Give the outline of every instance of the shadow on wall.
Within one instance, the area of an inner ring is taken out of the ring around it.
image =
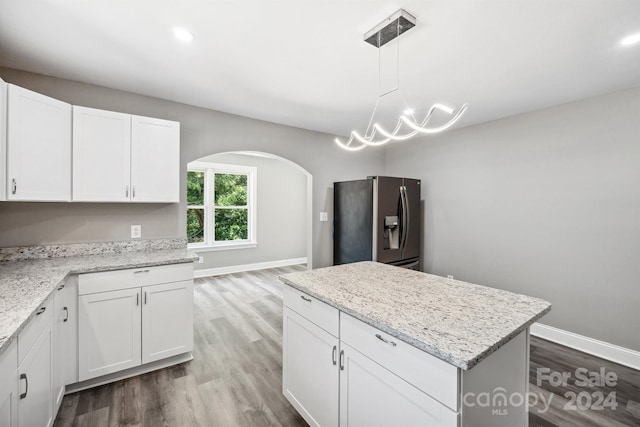
[[[269,153],[250,151],[238,151],[212,154],[189,163],[188,196],[188,229],[197,230],[200,223],[206,231],[193,238],[192,250],[201,257],[201,263],[196,265],[196,275],[200,277],[303,263],[312,266],[312,175],[299,165],[287,159]],[[247,211],[252,213],[253,219],[249,218],[245,223],[248,229],[230,233],[229,222],[223,222],[230,217],[244,218]],[[251,188],[252,182],[254,186],[244,201],[243,188]],[[250,208],[232,208],[237,204]],[[252,173],[255,179],[251,180]]]

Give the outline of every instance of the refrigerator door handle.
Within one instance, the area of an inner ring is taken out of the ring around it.
[[[408,208],[406,188],[403,184],[400,188],[401,203],[402,215],[401,214],[402,222],[402,229],[400,245],[399,245],[401,250],[404,251],[406,243],[408,227]]]

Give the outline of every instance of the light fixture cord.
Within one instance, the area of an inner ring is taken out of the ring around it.
[[[381,32],[378,32],[377,37],[377,46],[379,55],[378,74],[378,97],[370,118],[368,125],[365,131],[365,138],[370,138],[373,132],[372,126],[374,122],[374,118],[381,99],[385,96],[398,90],[405,106],[405,110],[411,110],[405,98],[399,90],[400,86],[400,32],[401,28],[400,17],[396,21],[396,32],[397,30],[396,39],[397,46],[396,59],[396,87],[382,94],[381,70],[382,66],[381,49],[382,49],[381,42]],[[415,120],[415,116],[412,111],[409,115]]]

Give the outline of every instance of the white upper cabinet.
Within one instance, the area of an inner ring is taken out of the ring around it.
[[[7,145],[7,199],[26,201],[71,201],[71,127],[72,109],[70,104],[9,84],[8,88]]]
[[[130,172],[131,152],[130,148],[131,132],[131,115],[77,106],[73,106],[73,201],[125,202],[130,200]]]
[[[0,78],[0,201],[6,200],[6,129],[7,107],[7,84]]]
[[[83,107],[73,106],[73,201],[109,202],[131,202],[170,203],[179,202],[180,166],[179,160],[180,150],[180,124],[175,122]]]
[[[170,121],[71,105],[5,82],[0,79],[0,200],[23,201],[135,202],[160,203],[178,203],[180,196],[180,122]]]
[[[171,121],[144,117],[133,115],[131,129],[131,183],[132,187],[131,202],[163,202],[170,203],[179,202],[180,166],[180,123]]]

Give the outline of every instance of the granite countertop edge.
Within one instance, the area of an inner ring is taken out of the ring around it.
[[[377,328],[402,341],[414,347],[451,364],[458,368],[465,370],[469,370],[486,358],[534,323],[550,311],[552,306],[549,303],[548,307],[517,327],[510,333],[471,359],[462,359],[440,349],[401,332],[385,323],[368,317],[355,310],[336,302],[324,295],[319,294],[280,275],[280,278],[284,283],[317,299],[373,327]]]
[[[38,308],[53,297],[55,290],[66,280],[72,275],[89,273],[113,271],[125,269],[178,264],[193,262],[198,259],[197,255],[187,250],[161,249],[160,250],[136,252],[136,255],[147,254],[152,257],[155,254],[171,251],[182,252],[187,254],[156,261],[139,261],[126,263],[121,261],[111,264],[92,267],[83,266],[79,268],[69,268],[65,271],[53,271],[51,275],[59,275],[63,276],[59,278],[53,278],[50,284],[51,288],[46,297],[38,301],[34,308],[29,315],[20,322],[19,326],[6,336],[0,336],[0,358],[3,355],[20,333],[36,315]],[[74,259],[88,259],[95,258],[97,265],[110,257],[120,256],[123,254],[111,254],[97,255],[82,255],[64,258],[65,261],[73,262]],[[5,266],[15,263],[26,263],[30,261],[21,260],[19,261],[4,261],[0,264]],[[34,259],[33,262],[41,262],[41,259]]]

